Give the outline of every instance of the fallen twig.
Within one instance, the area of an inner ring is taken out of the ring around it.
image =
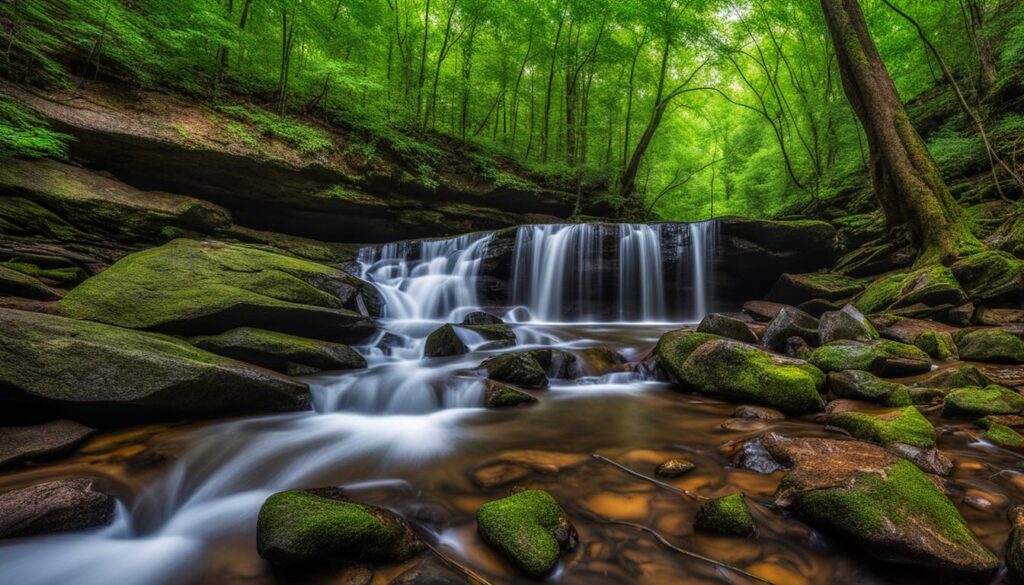
[[[428,549],[432,552],[445,564],[461,573],[477,585],[493,585],[489,581],[471,569],[448,555],[433,545],[420,533],[420,539]],[[419,532],[417,529],[413,531]]]
[[[593,452],[592,457],[595,459],[611,465],[629,474],[647,481],[676,493],[699,501],[710,499],[685,489],[677,487],[640,473],[599,454]]]

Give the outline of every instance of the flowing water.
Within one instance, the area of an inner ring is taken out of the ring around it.
[[[390,244],[360,252],[362,275],[377,286],[388,306],[380,335],[360,349],[369,363],[365,370],[309,376],[316,412],[253,417],[203,424],[146,427],[94,438],[71,460],[0,477],[1,488],[53,477],[90,476],[122,496],[115,523],[99,531],[8,541],[0,546],[0,584],[156,585],[190,583],[340,583],[342,575],[320,572],[297,579],[278,575],[256,556],[254,533],[258,508],[269,494],[289,488],[337,485],[359,500],[388,507],[404,515],[441,551],[495,583],[528,582],[478,540],[473,516],[479,504],[508,494],[514,486],[546,488],[562,503],[580,532],[581,544],[547,580],[559,583],[746,583],[750,580],[679,554],[622,521],[649,526],[680,547],[738,566],[779,584],[924,583],[920,575],[877,565],[766,507],[782,473],[761,474],[739,469],[731,462],[743,440],[769,430],[806,435],[829,435],[814,417],[767,422],[729,420],[734,405],[675,391],[630,367],[588,372],[574,380],[554,380],[549,390],[533,392],[540,404],[512,410],[483,409],[483,384],[475,371],[481,360],[500,351],[461,329],[471,353],[453,358],[421,359],[425,337],[443,322],[457,322],[481,304],[480,284],[492,234],[476,234],[445,240]],[[593,347],[611,347],[632,362],[640,361],[662,333],[703,315],[714,302],[714,277],[706,260],[714,244],[714,225],[706,222],[669,231],[664,225],[524,226],[516,234],[505,320],[513,323],[519,347],[555,347],[574,352]],[[993,475],[993,469],[1011,465],[1016,456],[975,440],[960,427],[940,427],[940,447],[955,460],[959,507],[987,545],[998,550],[1006,529],[997,512],[1016,499],[1024,481],[1017,473]],[[681,455],[695,461],[698,469],[673,484],[711,496],[742,490],[750,496],[762,534],[754,541],[693,534],[695,504],[590,457],[597,452],[648,475],[665,458]],[[667,271],[693,279],[687,299],[667,299],[661,285]],[[373,582],[386,583],[412,564],[378,570]]]

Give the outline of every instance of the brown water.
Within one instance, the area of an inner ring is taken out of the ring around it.
[[[944,576],[877,563],[771,507],[772,495],[783,473],[761,474],[737,468],[732,461],[743,441],[767,431],[800,436],[841,437],[825,429],[821,415],[766,422],[729,419],[736,405],[674,390],[658,382],[590,380],[591,384],[557,383],[549,390],[532,392],[541,401],[535,406],[500,411],[464,407],[475,391],[450,380],[474,380],[469,370],[485,356],[477,354],[427,363],[381,365],[377,370],[315,378],[321,408],[341,393],[373,394],[376,409],[246,418],[202,424],[153,426],[98,435],[65,461],[4,473],[0,489],[48,478],[86,475],[96,477],[126,503],[115,526],[98,533],[30,539],[0,547],[0,583],[247,583],[343,583],[366,574],[342,569],[290,577],[274,573],[255,553],[255,515],[265,496],[280,489],[334,485],[346,487],[353,498],[393,509],[406,517],[444,553],[494,583],[530,583],[480,541],[475,531],[474,513],[480,505],[518,488],[546,488],[563,506],[580,533],[580,545],[546,581],[565,584],[618,583],[753,583],[750,579],[679,554],[641,530],[613,522],[626,521],[651,527],[674,545],[743,569],[780,585],[851,583],[923,584],[943,581]],[[1008,528],[1004,513],[1010,505],[1023,503],[1024,475],[1011,470],[1019,455],[978,441],[977,428],[938,418],[936,407],[925,410],[939,432],[939,448],[956,463],[946,483],[951,498],[987,547],[1001,552]],[[761,534],[755,539],[719,538],[692,531],[697,503],[591,457],[595,452],[646,475],[668,457],[685,456],[697,464],[696,471],[669,483],[706,497],[742,490],[749,498]],[[532,327],[520,337],[543,338],[561,347],[612,346],[637,359],[646,353],[667,326],[595,326]],[[420,393],[410,391],[400,404],[386,400],[403,383],[426,392],[463,394],[440,401],[445,408],[423,409]],[[418,558],[402,566],[377,568],[371,582],[383,584],[418,562]],[[1009,379],[1021,373],[998,368],[990,373]]]

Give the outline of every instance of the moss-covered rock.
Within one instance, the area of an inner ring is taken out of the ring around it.
[[[949,417],[971,418],[1005,414],[1015,414],[1024,410],[1024,397],[1008,388],[994,384],[990,384],[984,388],[975,386],[952,389],[945,397],[943,409],[943,415]]]
[[[67,316],[131,328],[187,335],[204,335],[245,326],[331,340],[359,340],[374,331],[374,323],[367,317],[354,311],[362,305],[379,311],[376,291],[368,284],[340,270],[304,260],[238,245],[177,239],[168,244],[126,256],[105,271],[74,288],[61,302],[61,313]]]
[[[50,315],[0,309],[0,327],[5,341],[0,345],[0,401],[6,402],[9,409],[24,408],[41,410],[50,415],[60,414],[72,418],[122,422],[126,420],[178,417],[204,417],[259,411],[263,412],[304,410],[309,408],[310,397],[307,385],[282,376],[204,351],[176,338]]]
[[[908,406],[914,403],[911,393],[905,385],[884,380],[866,371],[860,370],[844,370],[827,373],[827,381],[832,393],[839,397],[868,401],[894,407]]]
[[[853,437],[886,446],[896,443],[902,443],[925,449],[935,446],[936,433],[933,425],[913,406],[908,406],[897,410],[880,413],[872,413],[848,411],[831,414],[827,420],[827,424],[843,429],[850,433]]]
[[[989,328],[965,329],[954,336],[960,359],[992,363],[1024,363],[1024,329],[1016,326],[1010,326],[1003,328]]]
[[[579,377],[582,373],[582,367],[575,355],[564,350],[548,348],[528,350],[526,353],[533,357],[544,370],[548,378],[557,379],[570,380]]]
[[[697,332],[712,334],[737,340],[746,343],[754,344],[758,342],[758,339],[744,321],[721,313],[710,313],[704,317],[697,327]]]
[[[423,357],[445,357],[465,354],[469,351],[467,346],[458,335],[454,328],[451,324],[445,324],[429,334],[425,341]]]
[[[826,273],[808,273],[806,274],[783,274],[776,282],[767,297],[770,301],[793,305],[797,305],[815,299],[821,299],[827,301],[841,301],[852,297],[863,290],[865,284],[860,280],[841,275]]]
[[[45,284],[64,287],[68,287],[85,279],[87,275],[81,268],[74,266],[48,268],[39,266],[30,262],[15,261],[0,262],[0,267],[8,268],[39,280]]]
[[[1024,437],[1019,433],[1009,426],[996,421],[989,417],[985,417],[977,421],[978,425],[986,430],[983,434],[983,438],[992,443],[998,446],[1011,449],[1024,449]]]
[[[295,490],[277,493],[267,499],[260,510],[257,525],[257,548],[261,557],[278,566],[297,566],[342,560],[387,563],[403,562],[423,550],[424,546],[404,520],[388,510],[348,501],[336,487],[310,490]]]
[[[821,317],[818,332],[818,340],[823,345],[833,341],[846,339],[859,340],[874,340],[880,337],[879,333],[865,316],[852,305],[848,304],[838,310],[824,312]]]
[[[965,364],[958,367],[944,369],[929,377],[914,384],[915,387],[934,388],[945,390],[956,388],[972,386],[985,387],[992,382],[976,366]]]
[[[916,347],[889,340],[859,341],[850,340],[842,340],[829,343],[816,349],[812,355],[810,362],[822,370],[828,372],[846,370],[864,370],[877,375],[891,377],[926,372],[930,370],[931,364],[929,356]]]
[[[477,513],[478,530],[483,540],[511,561],[528,576],[536,578],[549,573],[557,564],[561,551],[574,548],[578,539],[575,529],[558,503],[550,494],[542,490],[527,490],[502,499],[489,502],[480,507]]]
[[[490,342],[487,346],[488,348],[505,347],[515,346],[517,342],[515,334],[512,328],[508,325],[501,323],[496,324],[458,325],[462,329],[467,330],[477,334],[486,341]]]
[[[1012,507],[1007,514],[1011,527],[1005,546],[1005,554],[1006,564],[1009,571],[1017,580],[1024,580],[1024,506],[1017,505]]]
[[[933,331],[926,331],[918,335],[914,340],[914,345],[929,355],[931,358],[943,361],[949,360],[958,359],[958,350],[951,334],[947,332]]]
[[[949,304],[960,305],[968,299],[950,269],[943,266],[932,266],[906,273],[898,273],[884,277],[870,284],[856,299],[854,304],[862,312],[868,314],[906,307],[919,303],[930,306]]]
[[[990,573],[999,566],[999,560],[979,542],[955,507],[930,478],[913,464],[897,457],[878,446],[858,441],[783,437],[771,432],[761,438],[761,443],[773,458],[790,468],[775,494],[776,502],[810,523],[848,539],[876,558],[888,561],[966,573]]]
[[[783,306],[770,322],[761,337],[762,344],[766,347],[775,351],[781,351],[789,340],[794,337],[800,338],[809,344],[815,344],[818,340],[818,333],[819,321],[803,311],[793,307]]]
[[[694,526],[696,530],[729,536],[748,537],[757,535],[757,528],[742,493],[736,493],[703,501],[698,509]]]
[[[234,329],[218,335],[192,338],[193,345],[214,353],[279,371],[291,373],[307,373],[313,370],[346,370],[366,367],[366,360],[348,345],[294,336],[256,328],[243,327]]]
[[[821,371],[803,361],[772,355],[753,346],[708,334],[679,330],[663,334],[655,349],[659,363],[686,389],[772,406],[788,412],[812,412],[822,409],[822,400],[819,391],[825,380]]]
[[[545,370],[534,356],[528,352],[515,352],[498,355],[487,359],[482,362],[480,367],[487,371],[487,375],[490,379],[514,384],[528,388],[546,388],[549,383]]]
[[[577,350],[576,354],[580,368],[585,375],[599,376],[615,372],[627,371],[630,367],[626,358],[616,350],[606,347],[594,347]]]
[[[527,393],[508,385],[497,382],[493,380],[485,380],[485,406],[489,408],[502,408],[518,406],[536,403],[537,399]]]
[[[0,264],[0,296],[10,295],[42,300],[55,300],[61,297],[60,293],[41,282],[36,278]]]
[[[1008,253],[992,250],[988,250],[962,258],[949,268],[970,299],[976,303],[1000,299],[1020,301],[1024,296],[1024,262]]]

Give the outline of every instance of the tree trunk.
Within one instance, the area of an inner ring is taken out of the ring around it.
[[[991,45],[985,35],[984,24],[984,12],[978,0],[965,0],[970,23],[968,28],[980,67],[978,82],[978,93],[981,98],[987,97],[995,86],[997,79],[996,70]]]
[[[540,142],[541,142],[541,161],[546,163],[548,159],[549,149],[550,121],[550,114],[558,47],[564,22],[564,13],[559,19],[556,34],[553,45],[544,107],[543,112]]]
[[[863,14],[857,0],[821,0],[824,15],[835,47],[844,90],[867,135],[869,148],[869,166],[876,195],[889,225],[908,224],[920,251],[918,265],[935,262],[948,263],[980,246],[961,220],[961,211],[944,182],[937,166],[919,135],[913,127],[886,67],[879,54],[867,28]]]
[[[424,31],[421,52],[421,60],[417,85],[416,119],[418,120],[422,112],[423,100],[423,91],[425,79],[426,58],[429,33],[429,22],[430,0],[427,0],[425,5],[424,14]]]

